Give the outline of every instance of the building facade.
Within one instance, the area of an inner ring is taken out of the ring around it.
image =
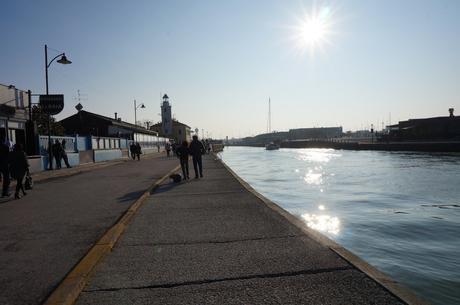
[[[9,86],[0,84],[0,136],[8,140],[13,143],[19,143],[26,147],[26,124],[29,118],[29,93],[26,91],[20,90],[11,85]]]
[[[163,126],[162,122],[155,124],[150,127],[150,130],[158,132],[161,136],[168,137],[172,139],[177,143],[183,143],[181,142],[186,141],[190,142],[191,140],[191,130],[190,126],[187,125],[176,120],[172,120],[172,126],[171,128],[172,132],[168,135],[163,134],[162,131]]]
[[[86,136],[88,135],[100,137],[110,137],[123,138],[140,142],[142,138],[150,136],[153,137],[157,137],[158,133],[140,126],[125,122],[118,118],[112,118],[82,110],[60,121],[65,130],[66,135],[72,136],[77,134]]]
[[[342,127],[315,127],[313,128],[306,128],[290,129],[288,136],[290,140],[310,139],[327,138],[333,138],[342,137],[343,133]]]
[[[386,126],[390,133],[381,140],[404,141],[441,141],[445,140],[456,141],[460,141],[460,117],[454,115],[454,110],[452,107],[449,111],[449,116],[418,119],[410,119],[406,121],[400,121],[397,125]]]

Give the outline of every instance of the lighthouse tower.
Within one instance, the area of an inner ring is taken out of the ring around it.
[[[165,136],[171,135],[172,133],[172,121],[171,106],[169,102],[169,98],[167,94],[164,94],[163,99],[163,101],[161,107],[162,127],[162,131]]]

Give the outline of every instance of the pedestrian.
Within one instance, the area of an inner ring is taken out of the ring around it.
[[[53,153],[56,164],[56,168],[58,169],[61,169],[61,165],[62,153],[63,149],[61,144],[57,138],[52,146],[52,153]],[[52,160],[51,161],[52,163]]]
[[[177,144],[174,142],[172,142],[171,147],[172,152],[173,156],[176,155]]]
[[[66,151],[66,141],[64,138],[62,141],[62,150],[61,154],[67,168],[71,168],[70,163],[69,165],[68,157]]]
[[[140,160],[140,155],[142,154],[142,150],[140,145],[137,141],[135,147],[136,149],[135,150],[137,159],[138,159],[139,162]]]
[[[190,151],[188,146],[188,142],[187,141],[183,141],[181,146],[177,148],[176,149],[176,153],[179,158],[184,180],[189,179],[189,165],[188,167],[189,161]]]
[[[198,168],[199,170],[200,177],[203,177],[202,162],[202,156],[205,152],[205,149],[202,143],[202,142],[199,141],[197,136],[195,134],[191,143],[189,149],[190,147],[190,154],[192,155],[192,159],[195,173],[195,179],[199,178],[198,177]]]
[[[136,146],[134,142],[131,142],[130,147],[130,151],[132,159],[135,160],[136,156]]]
[[[166,142],[165,147],[167,155],[168,158],[170,156],[171,146],[169,142]]]
[[[22,191],[23,195],[27,194],[24,189],[23,181],[26,174],[29,170],[29,166],[26,155],[21,144],[15,144],[13,151],[10,156],[10,166],[11,176],[17,181],[15,195],[15,199],[20,199],[19,191]]]
[[[8,163],[9,161],[9,156],[10,152],[9,147],[5,142],[5,138],[1,136],[0,141],[0,172],[2,179],[2,197],[9,197],[10,195],[9,191],[10,179],[10,175]]]

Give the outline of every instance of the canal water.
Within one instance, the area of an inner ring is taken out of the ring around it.
[[[323,233],[401,283],[432,303],[441,305],[460,304],[460,154],[409,153],[368,151],[347,151],[327,149],[281,149],[277,151],[267,151],[263,148],[243,147],[226,147],[220,156],[227,165],[258,191],[282,207],[304,220],[307,225]]]

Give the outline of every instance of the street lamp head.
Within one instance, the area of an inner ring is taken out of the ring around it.
[[[69,60],[67,58],[64,53],[61,58],[58,60],[57,61],[58,63],[63,64],[70,64],[73,63]]]

